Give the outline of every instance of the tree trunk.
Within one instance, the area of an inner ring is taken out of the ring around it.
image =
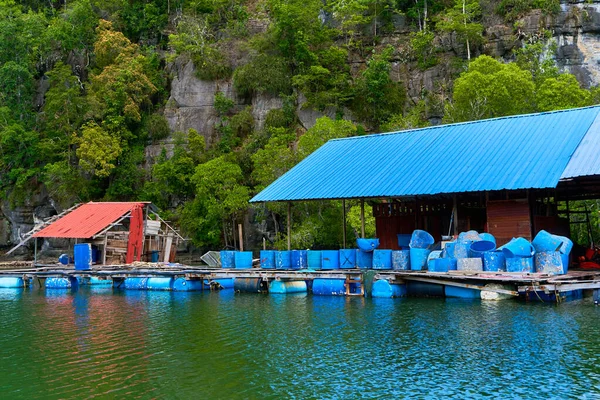
[[[470,51],[470,47],[469,40],[466,28],[467,23],[466,10],[466,0],[463,0],[463,10],[464,22],[466,37],[467,57],[468,60],[472,59],[471,58]]]

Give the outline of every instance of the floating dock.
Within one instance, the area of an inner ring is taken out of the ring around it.
[[[498,300],[514,298],[523,300],[555,303],[580,298],[586,293],[600,299],[600,271],[571,271],[565,275],[554,275],[535,273],[477,272],[453,271],[447,273],[419,271],[358,269],[322,270],[283,270],[254,268],[250,269],[229,269],[153,264],[104,266],[83,271],[51,265],[37,265],[33,268],[0,270],[0,287],[32,287],[66,289],[74,289],[80,285],[92,285],[111,284],[115,289],[190,291],[224,289],[234,289],[241,292],[281,294],[304,292],[311,292],[316,295],[392,297],[419,296]]]

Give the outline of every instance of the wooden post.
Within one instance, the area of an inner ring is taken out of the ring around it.
[[[361,199],[360,205],[361,207],[361,238],[365,238],[365,224],[364,205],[364,199]]]
[[[263,250],[266,250],[266,240],[263,236]]]
[[[455,194],[453,197],[453,202],[454,228],[454,235],[458,235],[459,234],[458,229],[458,219],[457,202],[457,198]]]
[[[244,247],[242,231],[242,224],[238,224],[238,231],[240,247],[240,251],[244,251]]]
[[[343,249],[346,249],[346,206],[345,199],[343,199],[342,202],[342,213],[343,221],[342,219],[343,237]]]
[[[291,249],[291,202],[288,202],[287,215],[287,246],[289,252]]]
[[[34,238],[34,267],[37,262],[37,238]]]
[[[107,243],[108,233],[105,233],[104,236],[103,252],[102,265],[106,265],[107,247]]]

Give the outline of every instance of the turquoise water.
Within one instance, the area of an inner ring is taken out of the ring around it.
[[[600,307],[595,307],[589,299],[555,306],[506,301],[497,303],[434,299],[374,299],[288,295],[235,294],[231,291],[195,293],[115,291],[111,288],[82,288],[78,292],[0,289],[0,398],[156,398],[243,399],[284,398],[467,398],[600,398]]]

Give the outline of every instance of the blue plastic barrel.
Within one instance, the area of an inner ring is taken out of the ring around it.
[[[483,271],[496,272],[502,271],[506,271],[506,264],[505,257],[502,251],[490,251],[492,252],[487,252],[483,254]]]
[[[83,243],[74,245],[74,262],[76,270],[87,270],[91,269],[92,261],[92,245],[89,243]]]
[[[345,279],[329,279],[315,278],[313,282],[312,290],[314,295],[345,295],[346,291],[345,286]]]
[[[356,249],[340,249],[339,251],[340,267],[342,269],[351,269],[356,268]]]
[[[262,278],[249,278],[245,277],[239,278],[239,277],[234,280],[234,290],[241,292],[254,293],[259,293],[267,290],[266,283]]]
[[[481,239],[482,240],[489,241],[494,243],[495,246],[497,244],[496,239],[492,234],[485,232],[484,233],[480,233],[479,236]]]
[[[129,278],[125,278],[121,287],[128,290],[146,290],[148,278],[146,277],[127,277]]]
[[[277,251],[275,254],[275,265],[276,269],[281,270],[287,270],[291,269],[291,252],[289,251]]]
[[[529,258],[533,257],[535,251],[531,243],[527,240],[521,237],[517,238],[514,238],[509,242],[503,246],[502,245],[502,250],[507,260],[510,258],[520,257]]]
[[[460,259],[465,258],[469,258],[470,252],[470,248],[473,241],[468,240],[464,239],[458,239],[454,244],[453,252],[454,258]]]
[[[213,288],[224,289],[233,289],[234,287],[235,278],[219,278],[217,279],[213,279],[209,281],[204,281],[204,285],[206,288],[215,289]]]
[[[445,296],[451,298],[474,299],[481,299],[481,291],[477,289],[472,289],[447,285],[445,287]]]
[[[405,284],[392,284],[385,280],[378,280],[373,283],[371,295],[375,298],[386,298],[403,297],[407,295],[407,290]]]
[[[531,243],[533,246],[536,252],[552,252],[559,251],[563,244],[563,241],[557,236],[553,235],[548,232],[544,230],[540,230],[535,237]]]
[[[439,297],[444,297],[444,286],[437,284],[413,281],[408,281],[406,285],[407,289],[407,294],[411,296]]]
[[[173,289],[173,283],[174,279],[171,277],[151,277],[147,279],[146,286],[146,290],[159,291],[169,291]]]
[[[303,293],[307,292],[307,285],[305,281],[290,281],[272,280],[269,285],[269,294],[282,294],[299,293]]]
[[[496,247],[495,242],[485,240],[475,241],[475,242],[471,243],[470,248],[470,257],[473,258],[480,257],[478,258],[483,258],[483,254],[487,252],[494,251]]]
[[[371,269],[373,266],[373,252],[366,252],[359,250],[357,250],[356,255],[357,262],[357,266],[362,269]]]
[[[58,259],[59,263],[63,265],[68,265],[69,263],[69,255],[67,254],[61,254]]]
[[[221,262],[222,268],[230,269],[235,268],[235,251],[228,251],[222,250],[224,251],[220,251]]]
[[[307,253],[307,260],[308,268],[314,270],[320,270],[322,267],[322,252],[317,250],[309,250]]]
[[[190,291],[201,291],[204,289],[203,280],[201,279],[188,280],[188,279],[181,277],[178,278],[173,281],[173,291],[183,292]]]
[[[25,282],[22,277],[21,277],[0,276],[0,288],[22,288],[25,286]]]
[[[427,232],[423,230],[414,230],[411,236],[411,239],[409,245],[410,248],[414,248],[425,249],[429,247],[434,244],[434,237]]]
[[[410,270],[410,250],[399,250],[397,251],[392,251],[392,269],[397,270]]]
[[[359,249],[365,252],[370,252],[374,250],[379,247],[380,242],[378,238],[361,238],[357,239],[357,245]]]
[[[455,255],[455,250],[456,242],[454,241],[446,243],[442,253],[442,257],[445,258],[456,258]]]
[[[261,268],[266,269],[275,269],[275,253],[277,253],[273,250],[261,250],[260,253],[260,262]]]
[[[568,273],[569,261],[570,252],[571,252],[573,246],[573,242],[568,238],[563,236],[558,236],[556,237],[560,238],[563,243],[563,244],[560,249],[562,262],[563,266],[563,274],[567,274]]]
[[[398,246],[402,249],[408,249],[411,239],[412,234],[397,234],[398,244]]]
[[[534,264],[536,272],[540,273],[551,274],[563,274],[562,254],[558,251],[552,251],[550,252],[536,252],[534,259]]]
[[[234,262],[236,270],[237,269],[251,269],[252,267],[252,261],[253,253],[250,251],[237,251],[239,252],[235,252],[235,256]]]
[[[379,249],[373,251],[373,269],[387,270],[392,269],[392,250],[387,250]]]
[[[51,277],[46,279],[45,284],[46,289],[77,289],[79,285],[76,277],[68,276],[70,277]]]
[[[534,257],[507,257],[505,252],[506,270],[507,272],[522,273],[534,273]]]
[[[427,269],[427,259],[429,255],[430,251],[426,248],[410,248],[410,270],[423,270]]]
[[[339,269],[339,250],[322,250],[322,270],[332,270]]]
[[[107,278],[101,279],[98,277],[90,277],[89,282],[88,280],[88,285],[109,285],[113,283],[112,279],[111,278]]]
[[[291,253],[291,269],[295,270],[306,269],[307,267],[307,251],[305,250],[292,250]]]
[[[429,260],[428,265],[428,270],[431,272],[447,272],[451,270],[457,270],[457,259],[453,258],[436,258]]]
[[[461,232],[458,237],[458,240],[467,241],[474,242],[472,241],[477,241],[482,239],[478,232],[474,230],[472,230],[465,232]]]
[[[150,256],[151,262],[155,263],[159,261],[159,251],[157,250],[154,250],[150,251]]]

